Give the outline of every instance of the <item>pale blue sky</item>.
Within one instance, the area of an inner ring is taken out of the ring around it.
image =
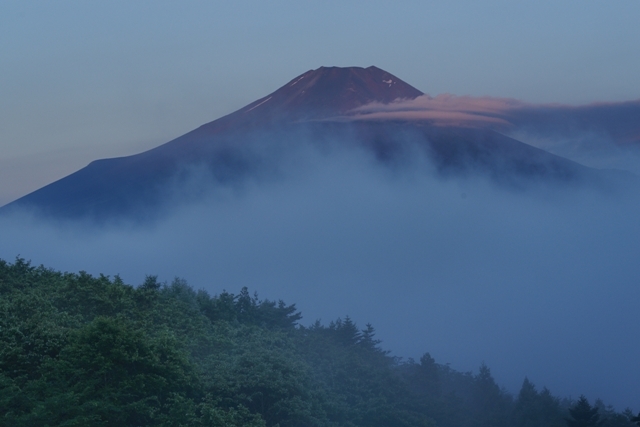
[[[239,1],[235,2],[89,1],[62,2],[4,1],[0,6],[0,205],[80,168],[93,159],[134,153],[167,141],[269,93],[302,72],[324,65],[379,66],[429,94],[486,95],[515,98],[532,102],[582,103],[640,99],[640,46],[640,1],[440,1],[405,1],[400,4],[378,1],[324,1]]]

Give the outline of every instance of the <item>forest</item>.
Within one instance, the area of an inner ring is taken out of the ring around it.
[[[139,286],[126,285],[119,277],[93,276],[84,272],[64,273],[17,258],[13,263],[0,260],[0,426],[293,426],[554,427],[640,427],[640,416],[629,409],[619,413],[600,400],[560,398],[524,377],[520,391],[514,396],[496,383],[488,366],[482,364],[476,373],[459,371],[437,362],[427,352],[418,360],[397,358],[383,348],[372,325],[359,326],[348,316],[323,324],[318,321],[305,326],[295,305],[260,298],[243,287],[237,295],[224,290],[213,296],[203,290],[195,290],[180,278],[164,284],[151,275]]]

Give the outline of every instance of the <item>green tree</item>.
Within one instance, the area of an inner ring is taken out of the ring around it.
[[[183,351],[179,349],[177,342],[168,331],[163,331],[152,337],[147,337],[128,320],[99,317],[74,333],[70,338],[70,344],[64,348],[57,360],[51,362],[50,371],[44,378],[51,387],[47,387],[41,408],[34,412],[34,425],[56,424],[66,422],[80,424],[87,422],[109,425],[153,425],[157,414],[169,409],[173,402],[181,403],[177,396],[191,397],[197,382],[194,370]]]

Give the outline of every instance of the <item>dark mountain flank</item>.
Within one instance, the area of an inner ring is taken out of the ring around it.
[[[30,209],[40,214],[62,219],[84,217],[100,221],[126,217],[147,218],[156,214],[167,205],[169,196],[182,193],[194,170],[198,170],[212,185],[231,185],[249,177],[259,179],[277,167],[278,154],[300,141],[321,145],[347,145],[370,151],[382,164],[395,165],[417,148],[432,160],[436,170],[442,175],[483,174],[499,183],[514,187],[521,187],[531,181],[557,183],[580,183],[603,180],[603,173],[535,148],[488,129],[435,126],[427,122],[413,121],[349,121],[349,111],[372,102],[389,103],[397,99],[414,99],[423,93],[391,74],[373,66],[368,68],[352,67],[324,67],[301,74],[276,91],[233,113],[211,122],[154,149],[132,156],[99,160],[76,172],[6,205],[1,211],[6,212],[20,208]],[[199,197],[198,189],[189,188],[189,197]]]

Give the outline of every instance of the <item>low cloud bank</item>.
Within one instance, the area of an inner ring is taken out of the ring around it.
[[[531,104],[512,99],[500,98],[459,96],[444,94],[434,97],[424,95],[412,100],[399,100],[390,104],[373,103],[358,108],[350,112],[347,118],[351,120],[424,120],[442,126],[488,127],[532,145],[591,167],[624,170],[640,174],[640,100],[616,103],[599,103],[577,106],[554,104]]]
[[[126,225],[102,227],[69,223],[53,225],[25,216],[0,219],[0,257],[11,261],[17,255],[55,269],[119,275],[128,283],[140,284],[148,273],[169,281],[177,275],[195,287],[218,293],[225,289],[236,293],[244,285],[264,297],[298,304],[307,325],[319,318],[326,322],[348,314],[361,326],[371,321],[384,345],[398,356],[417,358],[428,350],[439,363],[449,363],[456,370],[475,370],[484,360],[498,381],[516,393],[525,377],[559,395],[599,397],[621,409],[627,406],[637,409],[640,350],[638,320],[640,260],[640,198],[624,192],[615,196],[569,188],[550,191],[539,189],[516,193],[496,188],[481,178],[439,180],[421,158],[402,169],[383,168],[358,150],[323,153],[304,148],[285,160],[279,179],[246,182],[241,188],[213,189],[204,202],[185,204],[157,223],[144,226]],[[195,177],[194,188],[202,183]]]

